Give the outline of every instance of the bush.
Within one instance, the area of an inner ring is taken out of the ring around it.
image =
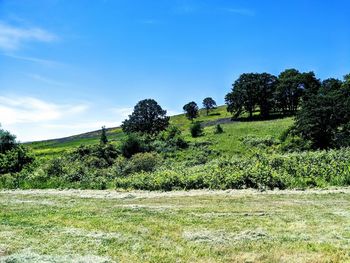
[[[188,167],[179,164],[157,169],[154,173],[146,172],[136,173],[128,177],[121,178],[117,178],[116,183],[116,187],[150,190],[196,189],[208,188],[211,189],[223,189],[242,188],[273,189],[318,187],[333,186],[346,186],[350,184],[350,171],[349,167],[350,159],[350,148],[340,150],[298,153],[279,155],[255,154],[247,158],[220,158],[203,165]]]
[[[195,122],[195,123],[191,125],[190,130],[191,135],[193,138],[202,136],[203,134],[203,129],[200,123],[199,122]]]
[[[215,128],[214,134],[215,133],[216,134],[220,134],[224,132],[223,129],[220,124],[217,124]]]
[[[144,152],[146,151],[146,147],[142,139],[136,134],[131,134],[127,136],[126,140],[124,140],[121,146],[121,151],[124,157],[129,158],[135,154],[138,153]]]
[[[0,174],[13,173],[20,172],[24,167],[28,165],[34,161],[34,156],[29,152],[27,148],[21,145],[16,145],[16,146],[9,150],[4,153],[0,153]]]
[[[142,171],[147,172],[151,172],[155,171],[158,166],[159,166],[161,162],[161,158],[158,154],[154,153],[138,153],[134,155],[129,159],[127,159],[123,157],[119,157],[116,161],[113,167],[114,171],[115,172],[117,177],[124,176],[126,176],[133,173],[137,173]]]
[[[270,147],[279,143],[277,140],[270,136],[262,137],[246,136],[242,138],[241,139],[242,143],[247,146],[252,147]]]

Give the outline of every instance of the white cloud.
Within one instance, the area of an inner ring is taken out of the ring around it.
[[[82,113],[88,109],[88,105],[60,105],[43,101],[36,98],[28,97],[11,98],[7,97],[0,96],[0,120],[3,125],[10,125],[22,123],[35,123],[40,122],[57,120],[69,115]]]
[[[3,128],[17,135],[18,139],[23,142],[50,139],[60,138],[82,133],[100,129],[102,126],[111,127],[118,127],[126,117],[132,112],[133,108],[122,107],[118,108],[113,108],[106,110],[96,107],[92,107],[91,104],[84,103],[74,104],[59,104],[32,97],[12,97],[0,96],[0,122]]]
[[[0,21],[0,48],[4,50],[16,50],[21,47],[22,43],[28,41],[47,42],[51,42],[57,39],[57,36],[43,29],[36,27],[29,27],[25,28],[17,27],[12,25],[6,24]]]

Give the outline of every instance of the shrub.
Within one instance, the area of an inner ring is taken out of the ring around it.
[[[143,142],[140,137],[135,134],[131,134],[127,136],[126,140],[124,140],[121,146],[121,151],[124,157],[129,158],[133,155],[137,153],[145,152],[146,150],[146,148]]]
[[[200,189],[204,188],[215,189],[248,188],[267,189],[280,188],[278,189],[291,188],[321,187],[328,186],[344,186],[350,184],[350,171],[349,167],[350,159],[350,148],[340,150],[298,153],[292,153],[280,155],[255,154],[246,158],[220,158],[204,164],[190,167],[178,164],[158,169],[154,172],[146,172],[136,173],[124,178],[117,178],[116,183],[117,187],[151,190],[195,189]]]
[[[203,134],[203,129],[200,123],[199,122],[195,122],[195,123],[191,125],[190,130],[191,135],[193,138],[202,136]]]
[[[34,157],[28,150],[25,146],[21,145],[16,145],[16,146],[9,150],[4,153],[0,153],[0,174],[21,172],[20,171],[27,165],[28,165],[34,161]]]
[[[223,129],[220,124],[217,124],[215,128],[214,134],[215,133],[216,134],[220,134],[224,132]]]
[[[132,172],[142,172],[140,171],[150,172],[154,171],[161,161],[160,156],[155,153],[138,153],[131,157],[130,161],[129,162],[129,166]]]
[[[270,136],[262,137],[246,136],[242,138],[241,139],[242,143],[247,146],[254,147],[270,147],[279,143],[277,140]]]
[[[114,171],[115,172],[117,177],[120,176],[126,176],[130,174],[140,172],[142,171],[147,172],[154,172],[161,162],[161,158],[158,154],[154,153],[138,153],[134,155],[129,159],[127,159],[123,157],[119,157],[116,161],[113,167]]]

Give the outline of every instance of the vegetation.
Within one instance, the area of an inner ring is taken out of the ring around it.
[[[260,192],[250,190],[216,191],[152,192],[81,191],[69,190],[60,190],[0,191],[0,257],[2,262],[174,262],[350,262],[348,237],[350,191],[346,188],[337,190],[325,190]]]
[[[204,99],[202,105],[203,103],[203,108],[206,110],[207,114],[208,116],[210,111],[210,110],[215,109],[217,105],[216,104],[215,100],[210,97],[208,97]]]
[[[184,109],[187,118],[193,122],[193,119],[197,118],[199,114],[199,109],[196,103],[192,101],[183,106],[183,111]]]
[[[200,123],[198,122],[196,122],[192,124],[190,128],[190,132],[192,137],[194,138],[199,137],[203,135],[203,129]]]
[[[19,144],[16,140],[16,136],[7,131],[0,129],[0,180],[2,175],[12,173],[17,173],[22,171],[25,167],[33,162],[34,158],[29,152],[25,146]]]
[[[106,144],[108,143],[108,139],[106,133],[106,129],[104,125],[101,130],[101,134],[100,141],[101,144]]]
[[[162,109],[160,105],[156,101],[152,99],[146,99],[137,103],[132,114],[130,115],[128,119],[123,122],[122,127],[123,131],[127,133],[131,133],[135,132],[146,133],[152,135],[157,134],[161,131],[165,130],[169,124],[169,117],[166,116],[166,111]]]
[[[317,92],[314,96],[311,96],[303,102],[302,107],[296,118],[295,132],[299,134],[305,140],[311,141],[313,148],[319,148],[324,149],[338,147],[350,146],[350,115],[349,111],[350,107],[350,77],[349,75],[344,78],[344,83],[338,80],[330,79],[323,81],[321,88]]]
[[[184,105],[185,114],[169,118],[157,102],[151,99],[141,100],[135,107],[133,112],[120,128],[107,129],[104,127],[99,131],[64,139],[29,144],[37,155],[35,160],[26,147],[17,143],[14,136],[7,132],[1,130],[0,161],[0,188],[68,188],[97,189],[116,188],[149,190],[250,188],[275,189],[340,186],[349,186],[350,140],[349,126],[350,120],[349,113],[350,77],[346,75],[343,81],[332,79],[319,81],[312,72],[304,73],[291,69],[283,72],[277,77],[267,73],[254,73],[242,74],[233,85],[233,90],[226,97],[227,107],[223,106],[216,107],[216,102],[209,97],[203,101],[204,108],[200,110],[194,101]],[[232,120],[231,115],[227,111],[241,118]],[[294,114],[294,118],[284,116]]]

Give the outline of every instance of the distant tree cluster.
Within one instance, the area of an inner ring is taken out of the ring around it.
[[[198,117],[199,117],[199,108],[196,102],[193,101],[188,103],[183,106],[183,109],[187,118],[193,122],[194,119]],[[217,106],[217,105],[214,99],[210,97],[207,97],[203,100],[202,105],[206,112],[207,117],[208,116],[211,110],[215,109]]]
[[[225,100],[228,107],[228,111],[232,113],[236,117],[240,116],[242,113],[247,112],[251,118],[254,112],[258,109],[262,118],[268,118],[271,112],[280,112],[284,114],[295,114],[300,106],[302,99],[318,90],[322,84],[320,82],[315,76],[313,72],[302,73],[295,69],[287,69],[277,77],[268,73],[247,73],[243,74],[233,83],[231,92],[226,95]]]
[[[232,91],[227,94],[225,98],[227,109],[236,118],[245,113],[252,119],[254,112],[259,112],[260,117],[264,119],[268,118],[271,113],[277,113],[285,115],[296,115],[295,124],[288,133],[300,137],[305,143],[309,142],[314,149],[324,149],[337,147],[350,146],[350,74],[345,76],[343,81],[337,79],[331,78],[321,81],[317,78],[313,72],[306,72],[302,73],[295,69],[287,69],[277,77],[268,73],[246,73],[241,75],[233,84]]]

